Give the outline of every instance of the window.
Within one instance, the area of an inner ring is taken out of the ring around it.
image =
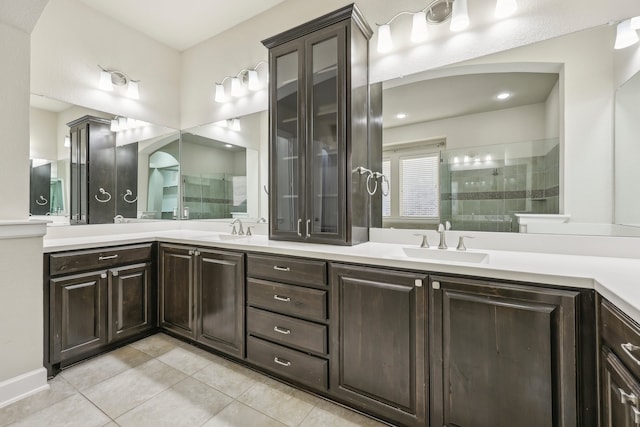
[[[425,147],[410,147],[398,149],[385,150],[383,157],[382,172],[389,178],[389,190],[387,195],[382,197],[382,214],[384,218],[417,219],[440,219],[439,174],[440,154],[439,149],[441,144]]]

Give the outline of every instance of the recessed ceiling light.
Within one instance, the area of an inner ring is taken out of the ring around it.
[[[511,97],[511,93],[507,92],[501,92],[503,93],[499,93],[496,97],[500,100],[505,100]]]
[[[407,114],[405,113],[398,113],[396,116],[397,119],[403,119],[407,117]]]
[[[231,148],[234,147],[230,144],[225,144],[225,147],[227,148]]]

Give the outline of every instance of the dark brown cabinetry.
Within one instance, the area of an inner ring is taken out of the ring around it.
[[[396,423],[415,426],[425,425],[427,416],[426,351],[426,297],[427,275],[415,274],[373,268],[330,264],[331,302],[331,394],[357,408]]]
[[[161,245],[160,254],[160,310],[161,326],[174,333],[196,341],[206,346],[240,358],[244,358],[244,254],[226,251],[170,245]]]
[[[113,344],[142,335],[155,327],[155,314],[156,300],[151,284],[153,280],[153,244],[142,244],[122,247],[45,254],[45,325],[45,363],[50,372],[107,349]]]
[[[579,423],[577,363],[577,328],[579,292],[444,277],[432,276],[430,286],[430,382],[431,386],[430,425],[441,426],[568,426],[584,425]]]
[[[69,123],[71,148],[70,159],[71,176],[70,183],[70,198],[71,210],[70,215],[72,224],[86,224],[113,223],[115,215],[122,215],[126,217],[136,217],[137,209],[137,143],[117,147],[115,133],[110,130],[110,121],[99,117],[85,116]]]
[[[355,244],[368,240],[369,212],[369,198],[366,188],[366,176],[354,171],[359,166],[368,167],[368,126],[369,104],[368,73],[368,40],[373,34],[355,5],[351,5],[263,41],[269,51],[270,79],[270,239],[295,240],[318,243]]]
[[[601,425],[605,427],[628,427],[640,425],[640,326],[608,301],[602,300],[600,306],[600,335],[602,340],[601,353]]]
[[[326,262],[285,257],[248,254],[247,260],[247,360],[275,374],[322,392],[328,390],[329,372],[328,352],[327,269]]]

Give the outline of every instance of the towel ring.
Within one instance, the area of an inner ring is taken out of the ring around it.
[[[136,202],[137,201],[137,197],[134,198],[136,199],[131,200],[127,199],[128,196],[132,196],[133,194],[131,190],[129,189],[127,189],[123,197],[123,200],[127,203],[131,204]]]
[[[48,200],[44,197],[41,195],[38,200],[37,198],[35,201],[36,204],[40,206],[46,206],[44,205],[48,204]]]
[[[99,195],[94,195],[95,199],[99,202],[102,203],[106,203],[110,201],[111,199],[111,194],[104,190],[104,188],[99,188],[99,193],[106,196],[106,199],[101,199],[97,196]]]

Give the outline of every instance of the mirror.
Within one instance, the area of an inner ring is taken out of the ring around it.
[[[454,229],[573,234],[620,234],[613,224],[613,167],[612,115],[613,99],[615,26],[602,26],[452,65],[383,82],[383,158],[408,157],[430,153],[443,161],[435,166],[430,199],[438,208],[429,216],[405,219],[396,217],[389,201],[383,208],[388,210],[383,226],[419,228],[433,228],[438,222],[451,221]],[[489,109],[477,101],[481,96],[492,97],[491,102],[497,104],[496,95],[503,91],[513,93],[501,106]],[[393,167],[385,171],[391,182],[391,195],[403,196],[398,186],[403,180]],[[515,104],[523,90],[540,89],[525,102]],[[464,167],[465,155],[468,159],[468,168]]]
[[[51,225],[97,223],[86,217],[71,218],[71,213],[80,196],[73,196],[71,181],[83,175],[85,161],[70,162],[71,148],[75,138],[68,124],[87,116],[109,123],[105,131],[114,144],[107,154],[108,159],[103,168],[120,178],[121,184],[129,174],[129,184],[118,190],[104,182],[98,186],[105,192],[95,189],[95,194],[81,189],[87,199],[95,198],[97,203],[101,200],[113,199],[113,205],[106,208],[103,222],[161,219],[172,219],[178,208],[177,183],[174,191],[164,180],[155,179],[157,174],[171,175],[157,170],[175,170],[176,178],[179,161],[179,132],[173,129],[137,121],[122,122],[122,129],[111,131],[110,120],[117,118],[113,114],[92,110],[32,94],[30,111],[31,184],[31,215],[51,221]],[[47,197],[42,195],[47,174],[50,181],[48,209],[41,205]],[[174,158],[172,162],[159,163],[158,159],[164,155]]]
[[[256,218],[263,216],[260,211],[260,200],[263,186],[260,172],[265,168],[261,165],[267,152],[266,147],[268,143],[267,128],[267,112],[264,111],[236,118],[188,129],[181,132],[182,143],[181,152],[182,216],[186,219],[207,219]]]

